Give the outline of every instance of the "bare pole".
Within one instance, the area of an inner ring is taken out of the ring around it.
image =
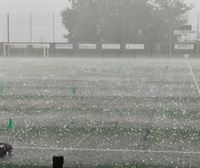
[[[30,18],[30,42],[32,42],[32,13],[30,13],[29,18],[30,16],[29,20]]]
[[[200,36],[200,13],[198,11],[197,18],[197,37],[199,40]]]
[[[200,14],[198,11],[197,18],[197,54],[200,55],[200,41],[199,43],[200,35]]]
[[[53,11],[53,26],[52,24],[53,28],[53,43],[55,43],[55,13]]]
[[[168,46],[169,44],[169,49],[168,54],[170,58],[172,55],[172,46],[173,42],[174,32],[173,33],[174,29],[174,20],[173,13],[171,13],[170,8],[168,12],[169,17],[168,15],[170,24],[169,27],[170,25],[169,30],[169,42]],[[175,0],[171,0],[169,4],[169,7],[173,7],[172,6],[176,1]]]
[[[7,13],[7,41],[9,44],[10,40],[10,15],[11,14]]]
[[[170,30],[169,34],[170,32],[169,37],[169,57],[171,57],[172,53],[172,44],[173,32],[173,28],[171,24],[173,23],[170,23]]]

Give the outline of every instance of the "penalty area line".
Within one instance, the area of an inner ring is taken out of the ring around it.
[[[53,148],[43,147],[12,147],[15,149],[25,149],[42,150],[56,150],[71,151],[88,152],[123,152],[121,153],[127,152],[144,153],[154,154],[158,153],[163,154],[200,154],[200,151],[195,151],[197,152],[193,151],[166,151],[162,150],[164,151],[154,150],[139,150],[123,149],[103,149],[87,148],[55,148],[51,147]]]

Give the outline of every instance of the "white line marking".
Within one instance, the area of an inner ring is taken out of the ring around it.
[[[139,150],[123,149],[104,149],[82,148],[57,148],[41,147],[14,147],[14,149],[26,149],[43,150],[57,150],[70,151],[74,151],[91,152],[127,152],[144,153],[155,153],[172,154],[200,154],[200,151],[195,151],[197,152],[191,151],[167,151],[151,150]]]
[[[188,63],[188,58],[185,59],[189,69],[192,75],[193,79],[194,82],[199,95],[200,97],[200,89],[196,78],[193,71],[191,66],[189,62]]]

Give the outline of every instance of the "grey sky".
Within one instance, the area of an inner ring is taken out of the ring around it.
[[[4,12],[12,12],[19,13],[36,12],[42,12],[40,13],[47,12],[58,12],[62,9],[68,4],[68,0],[0,0],[1,2],[1,8],[2,8]]]
[[[11,24],[10,22],[11,30],[11,41],[29,41],[29,17],[29,13],[33,13],[33,41],[52,41],[52,33],[53,35],[52,26],[52,13],[55,12],[56,33],[55,36],[57,41],[66,41],[63,37],[65,30],[61,22],[60,12],[69,4],[68,0],[0,0],[1,16],[0,22],[1,24],[0,41],[6,41],[6,13],[10,11]],[[200,0],[185,0],[189,3],[194,4],[194,9],[190,12],[189,17],[190,23],[192,23],[195,30],[197,26],[197,13],[200,9]]]

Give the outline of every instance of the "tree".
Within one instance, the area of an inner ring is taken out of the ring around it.
[[[73,9],[71,9],[67,8],[64,12],[63,10],[61,14],[63,18],[63,24],[67,30],[68,32],[68,34],[64,35],[66,39],[70,42],[74,42],[75,37],[76,33],[76,26],[77,28],[76,21],[77,23],[76,18],[77,12]]]
[[[181,0],[153,0],[149,1],[153,7],[153,11],[154,11],[151,15],[154,17],[151,19],[154,26],[153,27],[157,29],[156,32],[161,36],[163,36],[159,38],[166,40],[166,38],[169,33],[170,29],[173,29],[175,26],[182,25],[186,24],[188,22],[187,17],[187,13],[191,8],[192,10],[192,6],[186,4],[185,1]]]
[[[169,34],[175,25],[179,25],[187,23],[187,11],[191,9],[191,6],[189,6],[182,0],[72,0],[72,8],[65,9],[62,13],[63,23],[68,32],[66,36],[67,39],[72,42],[76,41],[79,42],[91,42],[98,43],[96,42],[113,43],[146,43],[151,46],[157,43],[166,43],[169,39]]]
[[[97,21],[98,21],[95,8],[95,2],[94,2],[90,0],[75,0],[77,1],[72,1],[72,8],[67,7],[61,14],[63,18],[63,23],[65,27],[68,31],[68,34],[64,36],[71,42],[83,42],[94,43],[98,42],[97,25],[98,24]]]
[[[101,6],[100,19],[101,38],[102,38],[104,42],[112,42],[125,43],[125,42],[129,43],[138,42],[143,40],[143,38],[141,35],[141,30],[146,26],[144,21],[148,14],[145,11],[147,7],[147,0],[101,0]]]

